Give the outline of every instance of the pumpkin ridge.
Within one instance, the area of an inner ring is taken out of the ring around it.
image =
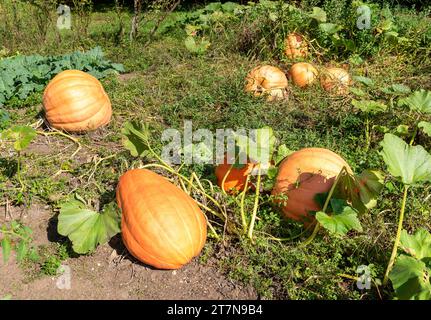
[[[60,99],[56,99],[61,101],[52,101],[51,97],[59,96],[61,95],[55,92],[51,92],[46,96],[50,98],[50,99],[48,108],[45,107],[47,113],[52,112],[53,108],[55,110],[59,108],[57,107],[52,107],[52,105],[64,104],[68,107],[69,111],[65,113],[63,109],[61,113],[57,111],[57,114],[59,114],[65,117],[69,116],[75,112],[77,111],[75,109],[70,107],[71,104],[79,103],[81,105],[88,101],[92,102],[91,105],[93,105],[98,101],[102,99],[104,100],[108,100],[106,96],[104,96],[100,89],[96,96],[90,95],[86,87],[85,92],[85,98],[80,97],[76,97],[68,98],[65,102]],[[93,101],[89,100],[92,99]]]
[[[61,119],[59,120],[55,119],[51,120],[53,123],[58,124],[75,124],[83,122],[87,122],[96,116],[99,112],[104,111],[105,108],[95,106],[97,102],[96,102],[91,105],[86,107],[85,109],[81,109],[80,113],[84,113],[83,114],[80,118],[75,115],[76,119],[72,120],[68,120],[67,116],[75,112],[72,110],[68,113],[60,114],[57,116]],[[56,117],[50,114],[47,114],[51,119]],[[89,108],[92,112],[94,109],[94,113],[89,115]],[[103,106],[105,106],[108,102],[107,100]]]
[[[143,247],[139,245],[139,243],[136,238],[133,232],[131,232],[127,223],[125,223],[124,226],[127,232],[126,231],[127,236],[125,237],[131,237],[131,238],[136,244],[137,245],[132,247],[139,250],[140,250],[145,254],[143,255],[148,256],[153,260],[157,261],[161,264],[172,266],[173,268],[177,268],[178,266],[177,264],[173,264],[165,261],[159,258],[152,254],[144,248]],[[133,254],[132,254],[133,256],[135,255]]]
[[[192,256],[194,256],[195,249],[195,245],[192,238],[188,225],[186,224],[184,219],[181,214],[178,213],[178,210],[176,206],[174,206],[177,213],[177,215],[181,221],[184,227],[184,228],[187,232],[188,237],[190,242],[192,245],[193,252]],[[190,210],[194,212],[194,207],[192,207],[188,200],[187,203],[187,205],[193,210]],[[177,194],[179,193],[177,192],[176,192]]]

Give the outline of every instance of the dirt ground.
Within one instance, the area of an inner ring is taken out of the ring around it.
[[[70,289],[66,289],[64,283],[57,286],[59,277],[44,276],[32,277],[26,269],[19,266],[13,256],[6,265],[0,262],[0,297],[11,295],[13,299],[181,299],[258,299],[254,290],[231,281],[218,271],[210,259],[206,265],[200,264],[196,259],[179,270],[171,271],[154,270],[140,263],[131,257],[123,246],[120,237],[118,236],[112,239],[110,243],[99,247],[96,252],[90,255],[67,259],[62,265],[70,267]],[[9,213],[15,218],[21,216],[24,223],[33,229],[34,245],[41,245],[48,244],[57,237],[53,232],[52,214],[49,208],[34,204],[29,209],[15,208],[10,208]],[[1,213],[0,224],[5,221],[5,215]],[[5,212],[4,206],[0,212]],[[0,252],[0,261],[3,260]]]

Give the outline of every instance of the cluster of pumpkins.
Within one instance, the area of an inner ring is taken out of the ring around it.
[[[322,88],[332,94],[339,95],[343,95],[348,92],[348,88],[352,82],[350,75],[345,69],[336,67],[323,68],[319,71],[312,64],[305,62],[299,62],[292,65],[288,73],[293,83],[297,86],[302,88],[312,85],[319,77]],[[280,69],[276,67],[267,65],[257,67],[250,71],[246,78],[245,91],[250,92],[257,96],[265,95],[269,101],[287,98],[288,79],[285,73]],[[305,58],[308,54],[308,47],[306,42],[300,34],[296,33],[290,33],[285,41],[285,54],[290,59]]]
[[[181,189],[162,176],[147,169],[134,169],[126,172],[119,179],[116,196],[118,205],[122,212],[121,226],[123,242],[130,253],[140,261],[159,269],[176,269],[181,267],[201,252],[207,237],[207,218],[193,199]],[[335,178],[344,166],[350,171],[350,167],[340,156],[329,150],[320,148],[306,148],[295,152],[284,159],[280,165],[272,194],[287,197],[281,204],[283,216],[308,224],[314,220],[308,212],[320,209],[314,199],[316,194],[328,192]],[[82,132],[94,130],[109,123],[112,113],[110,100],[101,83],[94,77],[84,72],[76,70],[66,70],[54,77],[46,87],[43,97],[45,116],[51,127],[69,132]],[[264,66],[253,70],[248,77],[246,89],[256,94],[269,93],[270,99],[286,97],[287,79],[284,73],[276,67]],[[216,166],[215,172],[219,186],[229,192],[244,190],[246,179],[256,164],[249,163],[242,168],[231,168],[230,164],[225,163]],[[293,66],[291,72],[294,83],[302,87],[311,84],[317,75],[316,69],[308,64],[300,63]],[[329,80],[321,80],[324,88],[342,94],[351,78],[347,75],[348,81],[343,80],[346,73],[344,69],[336,70],[328,69]],[[297,34],[288,36],[286,54],[293,57],[304,56],[308,51]],[[296,76],[304,73],[303,77]]]

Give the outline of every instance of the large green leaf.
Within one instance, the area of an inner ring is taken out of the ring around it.
[[[64,236],[68,236],[72,243],[74,252],[81,254],[85,254],[94,251],[97,246],[106,243],[115,235],[120,232],[120,217],[114,203],[107,205],[101,213],[96,212],[87,208],[85,203],[75,198],[63,204],[60,209],[60,213],[58,217],[58,233]]]
[[[422,129],[423,132],[427,135],[431,137],[431,123],[426,121],[421,121],[420,123],[419,121],[418,127]]]
[[[130,151],[131,155],[135,157],[146,157],[149,153],[148,147],[149,143],[150,133],[149,126],[136,121],[126,122],[123,127],[121,132],[123,136],[123,145],[126,149]]]
[[[422,229],[417,230],[414,235],[409,235],[406,230],[403,230],[401,234],[401,241],[400,239],[401,248],[407,253],[413,257],[420,260],[426,258],[431,258],[431,235],[426,229],[420,228]]]
[[[431,300],[431,285],[429,279],[431,271],[424,262],[406,255],[401,255],[397,260],[389,276],[398,299],[405,300]]]
[[[400,178],[403,183],[409,185],[416,184],[427,181],[431,181],[431,155],[421,146],[410,146],[400,138],[392,134],[386,133],[384,139],[380,144],[383,148],[380,153],[387,166],[390,173],[395,177]]]
[[[27,126],[17,125],[2,132],[0,136],[1,140],[13,141],[13,145],[15,150],[19,152],[25,149],[37,135],[36,130],[31,127]]]
[[[312,13],[309,14],[309,17],[316,20],[321,23],[323,23],[327,21],[327,16],[326,12],[322,9],[318,7],[313,7],[313,9]]]
[[[431,113],[431,91],[427,91],[422,89],[421,90],[413,92],[412,94],[405,98],[399,100],[398,103],[399,106],[406,106],[410,108],[411,110],[416,111],[422,113]]]
[[[367,86],[372,87],[374,84],[373,80],[370,78],[363,76],[354,76],[351,78],[357,82],[359,82]]]
[[[343,29],[343,27],[337,24],[331,23],[320,23],[319,26],[320,30],[328,34],[334,34]]]
[[[352,105],[363,112],[373,114],[386,111],[387,107],[388,106],[384,104],[376,101],[368,100],[357,100],[353,99],[352,101]]]
[[[382,92],[387,94],[394,95],[406,94],[411,92],[411,90],[408,86],[401,84],[393,84],[389,86],[382,89],[381,90]]]
[[[349,231],[353,229],[358,231],[362,231],[362,227],[359,220],[357,216],[357,212],[352,208],[348,206],[344,206],[341,213],[337,214],[335,213],[331,215],[327,214],[322,211],[316,212],[316,218],[323,227],[333,233],[343,235]]]
[[[384,176],[380,171],[374,170],[364,170],[361,174],[357,175],[350,174],[346,172],[340,177],[340,181],[335,194],[339,197],[348,201],[356,211],[357,210],[360,214],[376,206],[378,197],[384,185]]]

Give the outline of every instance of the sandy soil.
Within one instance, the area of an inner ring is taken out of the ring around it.
[[[253,289],[231,281],[218,271],[211,260],[205,265],[200,264],[196,260],[179,270],[171,271],[155,270],[138,262],[129,255],[121,242],[121,238],[117,236],[112,239],[110,243],[99,247],[96,252],[90,255],[67,259],[62,264],[70,268],[70,289],[65,289],[64,277],[32,276],[29,271],[17,264],[13,255],[7,265],[3,264],[0,252],[0,298],[10,294],[13,299],[256,299],[257,295]],[[0,218],[0,223],[12,218],[16,219],[20,217],[24,223],[33,229],[34,245],[41,245],[47,244],[58,239],[55,229],[55,221],[49,208],[35,203],[29,209],[17,208],[9,208],[7,218],[3,213]],[[0,212],[5,212],[4,206]]]

